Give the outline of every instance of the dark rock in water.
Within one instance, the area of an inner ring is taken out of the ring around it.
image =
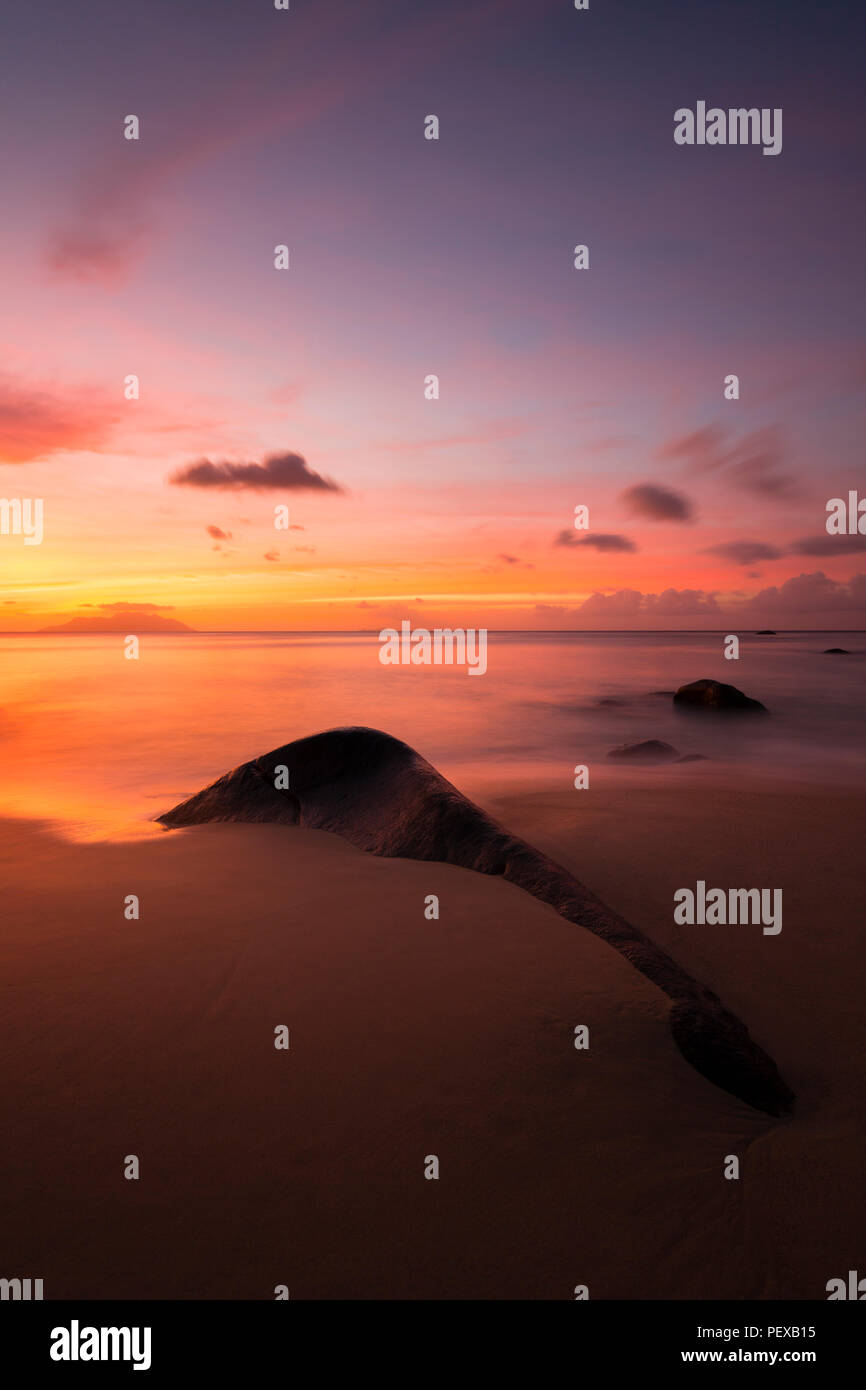
[[[672,690],[663,690],[661,691],[656,691],[650,693],[653,695],[658,696],[671,697],[676,693]]]
[[[610,697],[603,697],[596,700],[596,705],[600,707],[619,707],[625,703],[618,699]]]
[[[688,763],[697,761],[708,760],[707,755],[696,753],[681,756],[677,760],[678,763]]]
[[[830,649],[825,649],[825,652],[822,654],[851,654],[849,650],[840,648],[832,648]]]
[[[768,629],[766,630],[758,630],[755,635],[777,635],[777,631]]]
[[[677,757],[677,750],[670,745],[660,740],[652,739],[629,744],[623,744],[609,751],[608,758],[625,760],[644,761],[669,761]]]
[[[739,712],[768,713],[766,707],[760,702],[749,697],[733,686],[712,680],[704,679],[680,687],[673,696],[675,706],[682,710],[703,710],[725,712]]]
[[[721,1004],[717,996],[686,973],[671,957],[602,903],[577,878],[528,843],[512,835],[457,790],[410,746],[381,732],[365,728],[341,728],[298,740],[242,765],[157,819],[171,829],[211,821],[278,822],[329,831],[374,854],[443,862],[502,877],[552,907],[566,919],[599,935],[672,999],[671,1031],[684,1056],[705,1078],[760,1110],[775,1116],[791,1111],[794,1098],[773,1062],[751,1038],[745,1026]],[[275,769],[288,768],[291,791],[275,790]]]

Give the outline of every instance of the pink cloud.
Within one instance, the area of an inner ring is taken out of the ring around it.
[[[110,408],[104,397],[90,388],[62,389],[21,385],[6,380],[0,382],[0,461],[7,463],[23,463],[61,452],[100,449],[113,431],[120,418],[119,410]]]
[[[829,611],[859,613],[866,612],[866,574],[862,573],[854,576],[846,583],[836,582],[819,571],[790,578],[781,585],[765,588],[748,600],[748,608],[769,612],[819,613]]]
[[[692,589],[678,590],[670,588],[659,594],[645,593],[627,589],[610,594],[595,592],[580,605],[578,610],[583,617],[609,616],[614,617],[646,615],[671,616],[718,614],[720,610],[715,594]]]

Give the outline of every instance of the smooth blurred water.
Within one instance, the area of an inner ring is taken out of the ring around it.
[[[576,763],[604,765],[608,750],[622,742],[659,737],[683,752],[707,754],[706,780],[740,767],[839,785],[861,784],[866,770],[866,633],[821,633],[742,636],[739,661],[724,660],[722,634],[492,633],[489,637],[487,673],[477,677],[458,667],[385,667],[378,662],[379,638],[372,634],[142,634],[140,660],[124,659],[122,636],[17,635],[0,637],[0,734],[3,768],[0,812],[56,819],[80,828],[146,821],[236,764],[287,741],[340,724],[375,726],[407,741],[470,794],[509,777],[547,781],[565,778]],[[732,683],[769,706],[770,718],[708,719],[679,715],[666,691],[703,676]],[[850,649],[851,656],[823,655],[833,645]]]

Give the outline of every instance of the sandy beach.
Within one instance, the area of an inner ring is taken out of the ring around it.
[[[680,1056],[667,1027],[670,1000],[604,942],[505,881],[449,865],[376,858],[325,832],[275,825],[210,824],[126,842],[71,843],[48,824],[5,820],[2,838],[4,1008],[0,1035],[6,1090],[0,1206],[7,1267],[45,1279],[45,1298],[271,1298],[280,1283],[296,1298],[571,1299],[581,1283],[593,1298],[824,1298],[826,1281],[856,1266],[866,1236],[855,1199],[866,1148],[858,1008],[864,956],[856,801],[828,792],[711,787],[698,769],[648,769],[624,797],[620,786],[584,794],[498,786],[483,807],[571,870],[737,1011],[798,1096],[794,1116],[776,1122],[707,1082]],[[785,929],[772,939],[753,926],[674,927],[672,890],[695,879],[783,885]],[[124,899],[138,894],[141,920],[124,920]],[[274,1027],[289,1026],[290,1050],[274,1049]],[[440,920],[424,919],[427,895],[440,896]],[[122,1176],[128,1154],[140,1157],[139,1181]],[[590,1049],[574,1049],[576,1025],[590,1027]],[[722,1175],[729,1154],[740,1157],[740,1181]],[[423,1177],[428,1154],[440,1159],[439,1181]]]

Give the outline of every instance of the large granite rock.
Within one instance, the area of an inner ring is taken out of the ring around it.
[[[384,733],[366,728],[340,728],[292,742],[240,766],[157,819],[171,829],[215,821],[276,822],[330,831],[373,854],[446,862],[502,877],[544,902],[568,920],[600,936],[670,997],[672,1034],[684,1057],[708,1080],[760,1110],[776,1116],[792,1109],[794,1098],[770,1057],[753,1041],[744,1025],[720,1003],[717,995],[694,979],[646,936],[606,906],[572,874],[526,842],[514,836],[466,798],[410,746]],[[628,872],[628,847],[624,845],[624,872]]]

